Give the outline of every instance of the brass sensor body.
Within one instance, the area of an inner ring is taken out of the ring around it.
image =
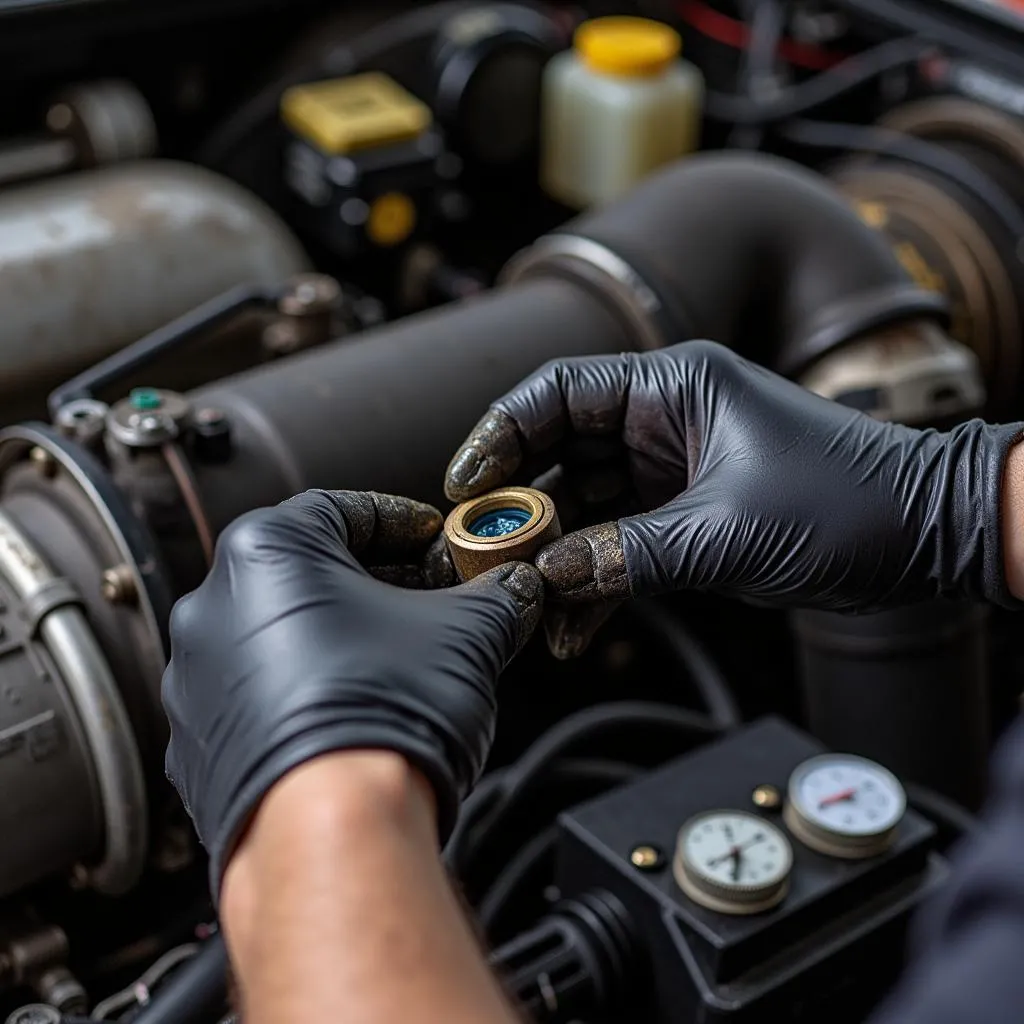
[[[458,505],[447,517],[444,527],[445,538],[457,573],[463,581],[471,579],[492,568],[513,561],[530,561],[541,547],[561,536],[561,529],[554,503],[546,494],[533,488],[509,487],[493,491]]]

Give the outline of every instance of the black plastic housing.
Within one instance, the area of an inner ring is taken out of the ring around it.
[[[936,830],[927,820],[908,810],[889,851],[863,861],[841,860],[818,854],[792,838],[794,861],[788,896],[773,910],[746,917],[721,915],[696,905],[679,890],[671,866],[678,830],[693,814],[718,808],[746,809],[760,814],[784,830],[780,811],[760,811],[751,803],[754,788],[769,783],[784,793],[790,773],[801,762],[824,751],[821,745],[777,718],[767,718],[698,751],[635,783],[566,813],[561,819],[557,883],[566,897],[603,889],[619,899],[647,950],[649,982],[636,985],[628,1019],[660,1024],[687,1024],[828,1021],[832,1024],[861,1021],[892,983],[902,963],[905,929],[910,914],[948,873],[944,863],[932,851]],[[659,871],[640,871],[630,863],[630,853],[638,844],[650,844],[665,853]]]

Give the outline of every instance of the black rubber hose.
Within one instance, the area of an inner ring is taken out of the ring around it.
[[[476,905],[476,916],[489,936],[499,922],[499,918],[552,851],[557,837],[556,826],[550,826],[528,840],[503,866]],[[557,762],[552,767],[550,782],[551,787],[560,787],[568,783],[589,783],[600,792],[628,783],[641,774],[641,769],[629,764],[599,760],[568,758]]]
[[[781,0],[748,0],[742,7],[750,32],[749,44],[742,54],[738,76],[740,90],[747,99],[756,102],[764,89],[773,87],[775,83],[776,59],[778,47],[786,26],[786,9]],[[765,133],[764,125],[735,124],[726,143],[728,148],[756,150],[761,148]]]
[[[514,764],[503,770],[499,781],[481,785],[464,803],[456,826],[445,850],[445,858],[456,873],[460,873],[473,846],[496,827],[543,776],[551,764],[583,742],[593,742],[608,734],[639,726],[678,734],[686,740],[688,746],[716,738],[721,732],[702,714],[670,705],[648,702],[612,702],[585,709],[561,721],[541,736]]]
[[[228,1009],[228,979],[229,963],[225,945],[220,935],[214,935],[154,993],[152,1000],[133,1018],[132,1024],[217,1024]]]
[[[907,66],[934,52],[934,44],[916,37],[889,40],[844,60],[830,69],[784,91],[764,102],[744,96],[733,96],[712,92],[706,96],[705,113],[712,119],[734,124],[766,124],[806,114],[878,78],[885,73]]]
[[[401,494],[443,506],[443,475],[449,459],[489,404],[547,360],[555,357],[620,352],[634,347],[625,326],[599,297],[569,281],[548,279],[529,282],[420,314],[218,383],[191,395],[197,407],[210,406],[224,410],[231,422],[233,445],[231,460],[220,464],[194,463],[195,477],[214,533],[252,507],[273,504],[309,487],[342,488]]]
[[[689,678],[698,692],[714,725],[723,730],[736,729],[742,722],[742,714],[723,672],[702,644],[698,642],[678,616],[656,601],[645,600],[625,605],[623,611],[643,627],[654,633],[667,649],[673,660]]]
[[[537,243],[534,257],[520,263],[522,276],[556,273],[579,276],[581,260],[570,251],[572,238],[594,244],[623,260],[654,294],[643,298],[671,341],[696,337],[713,339],[794,377],[828,350],[875,329],[921,317],[946,322],[946,300],[915,286],[883,237],[862,223],[848,202],[822,176],[783,159],[752,153],[722,152],[697,155],[653,175],[621,201],[572,221],[555,236]]]
[[[795,374],[823,353],[870,330],[917,317],[943,318],[945,300],[914,285],[881,235],[865,225],[828,181],[792,163],[758,154],[720,153],[691,157],[655,175],[622,200],[576,220],[531,248],[509,273],[516,281],[483,296],[457,303],[262,367],[191,394],[196,405],[224,409],[231,423],[235,451],[225,464],[195,464],[195,480],[213,534],[254,506],[272,504],[308,487],[368,488],[443,503],[442,484],[446,462],[488,404],[549,358],[615,352],[695,337],[713,338],[785,373]],[[632,268],[631,284],[644,312],[626,308],[602,254]],[[597,262],[567,253],[566,244],[598,251]],[[645,337],[637,316],[659,324],[657,341]]]
[[[1024,262],[1024,216],[1015,200],[990,176],[956,151],[930,141],[880,127],[805,120],[794,120],[780,126],[779,133],[788,140],[809,147],[830,149],[845,153],[860,151],[896,158],[947,178],[988,209],[1015,236],[1017,260]]]
[[[477,919],[485,934],[491,937],[510,901],[530,877],[554,851],[558,831],[553,825],[529,839],[525,845],[510,858],[481,900],[476,912]]]

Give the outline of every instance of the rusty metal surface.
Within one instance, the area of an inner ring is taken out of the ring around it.
[[[45,391],[70,374],[232,286],[245,282],[274,283],[308,268],[308,259],[288,229],[261,201],[229,181],[197,167],[168,161],[147,161],[73,175],[0,192],[0,307],[4,312],[0,344],[0,401],[4,401],[4,418],[12,418],[10,401]]]

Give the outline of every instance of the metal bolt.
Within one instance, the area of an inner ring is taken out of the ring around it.
[[[49,451],[44,448],[36,446],[30,450],[29,457],[32,463],[34,463],[44,477],[52,477],[56,474],[58,466],[57,460]]]
[[[774,809],[778,808],[782,801],[781,794],[776,786],[769,784],[763,784],[756,787],[753,791],[751,799],[755,806],[764,809]]]
[[[54,419],[55,425],[64,436],[70,437],[83,444],[88,445],[99,440],[105,429],[106,417],[110,407],[105,403],[90,399],[77,399],[69,402],[58,410]]]
[[[231,422],[222,410],[210,406],[196,411],[193,418],[193,434],[192,438],[193,452],[202,461],[212,463],[227,461],[231,457],[232,449]]]
[[[629,858],[632,865],[642,871],[656,871],[663,865],[663,855],[657,847],[649,844],[637,845],[631,852]]]
[[[341,298],[341,287],[335,279],[327,275],[317,274],[307,274],[295,278],[281,297],[278,303],[279,312],[287,316],[309,316],[329,311]]]
[[[184,396],[165,390],[143,389],[114,404],[106,418],[106,427],[109,438],[128,448],[141,448],[152,447],[174,440],[185,427],[191,413],[191,405]],[[159,402],[159,407],[151,408],[155,402]]]
[[[163,422],[159,416],[151,415],[146,415],[139,418],[137,422],[138,427],[143,433],[151,434],[161,430],[163,426]]]
[[[134,576],[130,567],[126,564],[120,564],[104,571],[101,583],[101,593],[105,600],[112,604],[133,604],[137,599],[138,593]]]

